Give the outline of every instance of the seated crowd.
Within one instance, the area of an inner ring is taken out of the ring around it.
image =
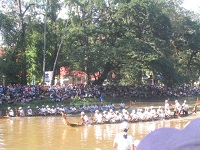
[[[27,108],[23,108],[23,106],[20,107],[14,111],[11,107],[8,107],[7,112],[6,110],[6,115],[11,117],[18,116],[40,116],[55,115],[59,115],[63,111],[68,114],[77,114],[83,111],[87,113],[92,113],[96,111],[94,110],[106,111],[104,110],[109,111],[107,110],[111,109],[115,110],[115,105],[111,103],[109,104],[99,104],[87,105],[73,106],[62,105],[56,104],[56,106],[51,106],[47,105],[45,106],[43,105],[39,107],[40,106],[35,106],[37,107],[32,109],[29,105]],[[119,108],[125,108],[125,103],[123,102],[119,104]]]
[[[92,85],[83,85],[85,84],[76,85],[68,84],[70,85],[56,86],[45,86],[45,87],[37,85],[26,86],[16,85],[10,85],[5,87],[1,86],[0,87],[0,104],[1,106],[4,102],[9,104],[10,103],[18,102],[22,104],[30,102],[34,100],[38,100],[42,98],[49,98],[53,101],[57,102],[74,99],[76,95],[77,96],[78,96],[81,101],[83,98],[89,98],[93,97],[100,98],[102,94],[105,97],[119,97],[123,98],[124,97],[147,98],[168,97],[193,96],[191,95],[196,96],[200,95],[200,88],[198,87],[192,87],[187,85],[179,86],[173,89],[165,86],[161,84],[149,85],[137,86],[133,85],[125,86],[118,86],[110,85],[106,86]]]

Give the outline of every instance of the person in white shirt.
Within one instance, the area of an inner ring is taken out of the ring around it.
[[[171,116],[171,110],[168,108],[166,108],[165,111],[165,118],[170,118]]]
[[[123,102],[122,101],[119,105],[121,109],[124,109],[125,107],[125,103]]]
[[[122,114],[119,113],[119,111],[116,111],[115,114],[115,119],[114,117],[115,122],[121,122],[123,119]]]
[[[168,109],[166,110],[170,109],[170,106],[168,100],[165,100],[165,110]]]
[[[163,118],[164,118],[164,114],[163,110],[161,106],[159,106],[157,110],[157,113],[158,117]]]
[[[26,110],[26,115],[28,116],[32,116],[33,114],[33,112],[31,108],[30,107],[29,105]]]
[[[10,107],[9,106],[7,112],[6,110],[6,115],[10,117],[14,117],[14,112],[12,108]]]
[[[136,110],[134,109],[133,109],[130,115],[131,119],[130,121],[133,122],[131,121],[135,122],[133,121],[138,121],[139,120],[139,116],[136,114]]]
[[[64,106],[62,104],[59,110],[60,115],[63,110],[65,112]]]
[[[134,141],[134,140],[133,136],[127,133],[129,128],[128,126],[130,125],[126,122],[123,122],[120,126],[120,128],[122,132],[119,133],[115,136],[113,144],[114,145],[112,146],[118,150],[135,150]]]
[[[100,110],[96,110],[95,113],[94,118],[94,122],[98,124],[104,123],[103,122],[103,117],[101,113],[98,111]]]
[[[186,99],[185,101],[184,99],[184,103],[182,105],[182,112],[184,115],[188,115],[188,112],[189,106]]]
[[[53,105],[51,108],[51,115],[56,115],[56,109]]]
[[[176,114],[179,118],[180,117],[180,113],[182,108],[179,102],[177,101],[179,100],[175,100],[174,111],[174,117]]]
[[[41,109],[40,107],[40,109],[41,115],[45,115],[46,117],[47,110],[44,106],[43,104]]]
[[[90,122],[88,116],[83,112],[81,112],[82,125],[86,125],[91,123]]]
[[[47,115],[51,114],[51,109],[48,104],[47,106],[46,104],[46,113]]]
[[[23,109],[21,108],[23,107],[19,107],[18,110],[18,116],[24,117],[25,115],[25,113]]]

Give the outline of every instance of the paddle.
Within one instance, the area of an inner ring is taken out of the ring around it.
[[[69,125],[71,123],[68,122],[66,113],[63,111],[62,110],[62,115],[63,121],[65,125]]]

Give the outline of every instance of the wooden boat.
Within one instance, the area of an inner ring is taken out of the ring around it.
[[[181,114],[180,116],[174,115],[176,116],[172,115],[171,117],[161,118],[158,117],[153,119],[147,120],[130,121],[128,121],[130,124],[133,123],[145,122],[149,122],[163,120],[178,119],[182,119],[180,118],[184,119],[183,118],[191,116],[191,115],[195,113],[192,112],[187,115]],[[89,124],[85,125],[84,125],[77,123],[72,123],[67,120],[67,118],[65,118],[65,120],[67,123],[65,124],[71,127],[77,127],[91,125],[95,125],[110,124],[118,124],[123,122],[120,122],[122,121],[113,123],[111,122],[97,123],[93,122]]]
[[[7,119],[11,117],[8,116],[0,116],[0,119]]]
[[[86,126],[81,124],[75,123],[68,123],[70,124],[66,124],[71,127],[75,127]]]

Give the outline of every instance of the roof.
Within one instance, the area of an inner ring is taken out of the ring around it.
[[[87,76],[85,72],[78,70],[70,70],[70,67],[60,67],[60,76],[63,76],[61,77],[68,75],[79,77],[83,77]]]

